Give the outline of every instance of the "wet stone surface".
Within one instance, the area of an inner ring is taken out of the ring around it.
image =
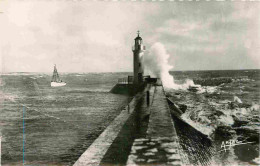
[[[151,104],[150,109],[151,115],[150,113],[149,123],[148,127],[147,134],[149,137],[171,137],[176,136],[176,133],[174,127],[173,121],[171,117],[170,111],[166,98],[164,94],[164,91],[162,86],[157,86],[155,90],[155,93],[152,105]]]
[[[173,166],[181,165],[181,162],[180,157],[178,151],[178,146],[177,137],[162,137],[158,138],[145,138],[135,139],[135,140],[132,147],[130,155],[129,154],[127,165],[175,165]]]

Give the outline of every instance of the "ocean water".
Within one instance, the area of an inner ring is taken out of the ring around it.
[[[2,165],[22,165],[23,161],[28,165],[72,165],[87,148],[101,133],[120,112],[128,100],[127,96],[112,94],[109,91],[117,81],[117,79],[126,75],[126,73],[114,73],[84,74],[80,73],[70,74],[61,74],[61,78],[68,84],[63,87],[50,87],[51,74],[35,73],[9,73],[11,74],[1,75],[1,99],[0,130],[2,138]],[[25,120],[24,123],[25,128],[24,157],[23,156],[23,116]]]
[[[196,86],[199,87],[196,91],[192,90],[177,90],[167,89],[167,95],[178,105],[186,108],[185,113],[180,117],[185,121],[199,131],[208,136],[212,140],[215,149],[210,162],[213,165],[260,165],[259,151],[260,107],[259,109],[260,101],[260,70],[237,70],[235,71],[204,71],[182,72],[175,72],[171,73],[179,84],[184,83],[187,79],[193,81]],[[236,145],[230,143],[233,141]]]
[[[28,165],[72,165],[79,157],[91,144],[120,112],[122,108],[129,100],[128,96],[112,94],[108,92],[116,83],[118,78],[124,77],[131,73],[81,73],[61,74],[62,80],[68,83],[65,87],[50,88],[51,74],[41,73],[11,73],[7,74],[2,74],[0,78],[0,112],[0,133],[2,137],[2,165],[20,165],[24,162]],[[167,95],[178,105],[187,108],[181,118],[209,137],[214,144],[217,152],[212,158],[212,163],[223,165],[253,165],[259,163],[259,113],[260,97],[259,93],[260,81],[260,70],[236,70],[234,71],[196,71],[174,72],[171,73],[177,83],[182,84],[188,79],[201,86],[198,91],[180,90],[166,89]],[[222,141],[237,140],[245,142],[254,142],[246,144],[233,146],[226,151],[220,152]],[[23,133],[23,118],[25,128]]]

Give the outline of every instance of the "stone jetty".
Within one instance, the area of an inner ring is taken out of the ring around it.
[[[102,165],[106,166],[115,165],[125,165],[129,166],[134,165],[185,165],[195,163],[203,165],[208,165],[210,162],[212,147],[210,140],[205,136],[185,122],[180,119],[179,115],[170,108],[162,85],[157,83],[158,84],[148,84],[144,90],[136,94],[126,107],[121,112],[114,120],[92,144],[79,158],[74,164],[74,166],[98,166]],[[198,147],[197,149],[190,151],[189,147],[194,146]]]

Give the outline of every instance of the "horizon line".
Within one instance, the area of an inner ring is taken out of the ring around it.
[[[176,72],[191,71],[229,71],[244,70],[260,70],[260,68],[257,69],[257,68],[253,69],[207,69],[203,70],[205,69],[200,70],[202,69],[194,70],[171,70],[168,72]],[[116,71],[100,72],[92,72],[94,71],[90,72],[65,72],[59,71],[59,73],[129,73],[133,71]],[[19,71],[12,71],[10,72],[1,72],[0,74],[13,73],[53,73],[53,71],[47,72],[35,72]]]

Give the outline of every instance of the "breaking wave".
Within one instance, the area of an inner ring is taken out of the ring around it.
[[[194,89],[195,91],[195,88],[198,93],[203,93],[207,92],[208,93],[212,93],[216,91],[216,87],[204,86],[198,85],[200,84],[195,84],[193,80],[189,79],[185,80],[184,84],[179,84],[175,83],[174,78],[169,72],[173,67],[173,66],[168,63],[168,60],[170,56],[167,52],[163,44],[158,42],[152,45],[150,49],[150,53],[145,56],[144,62],[147,71],[150,75],[161,79],[164,87],[167,89],[182,90]]]
[[[256,119],[260,117],[257,115],[260,111],[260,105],[255,103],[249,104],[243,104],[243,102],[236,96],[234,96],[234,101],[231,101],[225,100],[217,102],[218,101],[212,101],[207,103],[211,109],[203,109],[202,110],[203,106],[199,106],[197,109],[193,107],[193,110],[187,111],[181,116],[183,120],[190,124],[195,128],[205,134],[211,137],[213,137],[214,132],[219,126],[234,127],[240,127],[244,125],[253,121],[257,121],[258,125],[260,121]],[[255,114],[255,116],[251,115]],[[258,127],[259,129],[259,124]]]

